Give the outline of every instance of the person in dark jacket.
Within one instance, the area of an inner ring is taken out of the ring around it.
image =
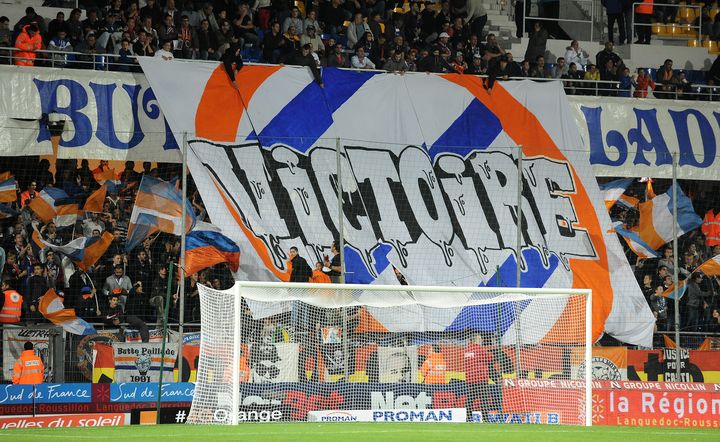
[[[241,44],[234,44],[227,49],[223,54],[221,59],[225,69],[232,83],[237,87],[236,83],[235,78],[236,73],[240,71],[243,66],[243,62],[241,54],[242,48]]]
[[[309,67],[315,80],[320,87],[325,87],[318,68],[317,63],[311,53],[312,51],[312,47],[309,43],[304,45],[303,45],[300,51],[288,56],[286,63],[290,65],[303,66]]]
[[[488,90],[491,90],[496,80],[500,79],[507,80],[512,74],[508,61],[507,55],[501,55],[498,59],[498,63],[490,69],[488,84]]]
[[[547,41],[549,37],[547,30],[543,28],[540,22],[536,21],[533,26],[533,30],[530,36],[525,56],[525,60],[535,60],[539,56],[545,56]]]
[[[312,274],[312,270],[305,259],[299,256],[297,247],[290,247],[289,254],[291,269],[291,273],[289,282],[308,282]]]
[[[418,67],[418,71],[424,72],[443,73],[454,72],[454,70],[448,63],[440,54],[440,50],[438,47],[434,47],[431,54],[426,57],[419,63]]]
[[[609,41],[614,43],[614,26],[616,22],[618,23],[619,33],[619,44],[622,45],[626,39],[626,30],[624,16],[623,12],[625,0],[602,0],[601,3],[606,9]],[[632,37],[631,35],[628,40]]]

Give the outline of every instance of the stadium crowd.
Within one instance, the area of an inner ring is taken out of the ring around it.
[[[488,75],[488,88],[499,78],[566,79],[566,92],[580,94],[646,97],[652,88],[657,98],[706,98],[692,83],[720,85],[720,55],[709,70],[700,76],[673,69],[671,60],[666,60],[655,74],[644,68],[632,74],[614,50],[612,32],[606,47],[593,58],[574,41],[570,42],[565,54],[552,63],[545,61],[547,40],[558,34],[553,22],[529,21],[529,45],[523,57],[516,57],[500,45],[496,35],[484,31],[488,15],[483,9],[467,23],[465,9],[456,8],[447,0],[435,4],[413,1],[408,3],[380,0],[339,0],[302,2],[261,0],[242,1],[220,0],[204,3],[149,0],[142,8],[134,1],[113,0],[106,2],[87,2],[87,19],[81,20],[82,10],[74,9],[67,18],[62,11],[48,23],[29,6],[25,16],[11,27],[7,17],[0,17],[0,47],[15,47],[14,64],[32,65],[41,61],[37,58],[41,49],[51,50],[51,65],[103,69],[109,68],[120,71],[140,71],[134,56],[212,60],[220,60],[229,48],[241,48],[246,60],[310,66],[316,74],[318,67],[345,67],[403,72],[408,71]],[[0,49],[0,62],[10,63],[10,51]],[[608,18],[613,5],[617,2],[607,1]],[[619,43],[632,39],[622,33]],[[720,30],[719,13],[715,25]],[[103,54],[115,54],[111,60]],[[589,84],[577,80],[595,81]]]

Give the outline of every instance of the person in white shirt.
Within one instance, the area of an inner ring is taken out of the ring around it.
[[[588,60],[589,55],[585,51],[580,48],[577,40],[573,40],[567,50],[565,54],[565,62],[568,67],[571,63],[575,63],[579,70],[585,70]]]
[[[162,48],[155,53],[155,57],[159,57],[166,61],[170,61],[174,59],[174,56],[172,51],[172,47],[173,43],[171,40],[166,40],[168,41],[163,42]]]
[[[356,51],[356,55],[352,57],[351,62],[351,67],[358,69],[376,69],[375,65],[370,59],[366,57],[364,47],[358,47]]]

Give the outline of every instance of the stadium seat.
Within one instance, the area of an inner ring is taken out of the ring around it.
[[[720,13],[720,9],[717,5],[712,8],[711,8],[709,12],[709,16],[711,20],[714,20],[719,11]]]
[[[665,27],[667,26],[661,23],[653,23],[652,26],[652,34],[657,35],[661,35],[665,33]]]
[[[685,6],[681,3],[678,11],[677,18],[678,19],[686,23],[691,23],[697,16],[697,10],[693,8]]]
[[[695,47],[699,47],[701,46],[697,39],[689,39],[691,40],[687,40],[687,46],[695,48]]]

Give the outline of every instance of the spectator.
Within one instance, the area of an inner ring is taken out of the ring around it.
[[[529,61],[524,59],[520,65],[519,71],[513,74],[513,75],[518,77],[529,78],[532,76],[531,73],[531,66]]]
[[[140,17],[144,20],[148,18],[152,19],[152,23],[160,23],[163,18],[163,13],[160,7],[155,0],[146,0],[146,6],[142,7],[139,12]]]
[[[686,293],[687,298],[685,307],[684,324],[683,329],[687,331],[698,331],[698,328],[701,324],[701,318],[705,317],[704,312],[708,305],[708,301],[711,295],[710,293],[701,289],[701,285],[703,282],[704,276],[702,272],[697,272],[686,282],[687,286]]]
[[[525,60],[536,60],[538,56],[545,56],[546,46],[549,36],[547,30],[543,28],[540,22],[536,21],[533,26],[533,30],[530,35],[527,48],[525,55]]]
[[[648,94],[648,90],[655,90],[655,84],[651,77],[647,73],[645,69],[641,68],[638,71],[637,75],[634,79],[635,85],[634,83],[635,90],[633,96],[637,98],[646,98]]]
[[[687,80],[686,75],[684,70],[680,70],[671,80],[675,87],[675,99],[681,99],[690,100],[695,99],[693,88],[691,83]]]
[[[56,33],[52,39],[48,42],[48,50],[58,52],[72,52],[73,49],[65,29],[61,28]],[[53,66],[60,67],[65,67],[68,63],[68,57],[66,54],[58,53],[54,53],[52,56]]]
[[[43,42],[37,25],[31,22],[31,24],[23,26],[22,31],[15,41],[15,48],[19,50],[15,54],[15,60],[14,64],[18,66],[34,66],[34,61],[36,58],[36,51],[42,50]]]
[[[445,73],[452,72],[453,68],[449,65],[445,58],[442,57],[439,48],[434,47],[431,54],[423,59],[418,67],[419,71],[427,72],[440,73]]]
[[[642,0],[639,4],[635,6],[635,32],[639,39],[634,44],[650,44],[651,34],[651,22],[653,15],[653,0]]]
[[[496,36],[490,32],[487,37],[485,48],[484,57],[490,69],[497,63],[496,59],[502,55],[505,55],[505,50],[498,44]]]
[[[467,74],[482,75],[487,72],[486,66],[484,65],[484,61],[481,55],[475,54],[472,59],[472,63],[465,72]]]
[[[111,293],[113,289],[119,288],[130,294],[134,287],[130,279],[126,274],[122,265],[116,265],[113,271],[113,275],[106,277],[103,287],[103,292],[106,297]],[[125,306],[126,298],[121,297],[120,302],[122,306]]]
[[[584,71],[589,57],[587,53],[579,47],[579,44],[577,40],[573,40],[567,50],[564,57],[569,66],[570,64],[575,63],[577,69],[583,71]]]
[[[563,57],[559,57],[556,62],[556,63],[552,70],[551,78],[559,79],[568,74],[568,67],[566,61]]]
[[[38,320],[42,317],[38,310],[38,305],[41,297],[48,291],[49,287],[44,267],[41,263],[37,263],[32,266],[32,274],[28,280],[27,284],[28,288],[24,293],[24,308],[26,312],[25,317],[29,320]]]
[[[328,283],[328,284],[332,282],[330,278],[327,274],[323,272],[323,264],[319,261],[315,263],[315,267],[310,278],[309,277],[309,282],[314,283]]]
[[[599,91],[600,95],[606,96],[615,95],[615,86],[612,82],[617,81],[618,77],[618,68],[614,63],[612,59],[607,59],[604,67],[600,72],[600,79],[605,83],[599,84]]]
[[[108,296],[108,304],[102,314],[103,318],[103,322],[107,325],[113,327],[120,327],[124,317],[124,313],[122,308],[119,303],[120,295],[122,294],[122,290],[120,288],[119,293],[114,291]]]
[[[90,217],[82,221],[83,231],[83,235],[87,237],[90,236],[93,230],[98,230],[102,233],[105,229],[105,223],[99,219],[99,214],[95,212],[90,212]]]
[[[547,74],[545,66],[545,60],[543,55],[538,55],[535,60],[535,63],[531,66],[530,75],[531,78],[548,78],[548,74]]]
[[[322,78],[316,62],[314,58],[311,54],[312,48],[310,44],[305,44],[300,51],[291,55],[287,61],[288,64],[309,67],[315,81],[320,87],[324,87]]]
[[[164,47],[164,42],[171,41],[171,47],[170,51],[172,51],[174,47],[174,43],[178,38],[178,31],[173,19],[172,15],[166,14],[163,19],[163,23],[159,27],[157,31],[157,36],[163,47]]]
[[[82,13],[80,9],[73,9],[70,14],[70,16],[66,23],[68,28],[68,34],[71,43],[74,47],[80,43],[84,40],[84,33],[81,20],[80,19]]]
[[[626,41],[624,16],[623,11],[626,1],[627,0],[602,0],[602,4],[606,9],[609,41],[614,43],[614,26],[617,21],[619,31],[619,44],[621,45]],[[631,35],[628,39],[629,41],[632,37]],[[599,61],[597,65],[600,65]]]
[[[186,15],[181,16],[181,22],[178,33],[179,40],[181,47],[179,52],[181,57],[185,59],[193,59],[198,50],[198,35],[190,24],[190,18]]]
[[[331,0],[328,2],[322,2],[321,5],[320,17],[324,17],[325,25],[327,27],[326,32],[333,34],[337,34],[341,31],[344,21],[346,20],[345,11],[341,6],[343,0]]]
[[[322,29],[317,19],[317,13],[315,9],[310,9],[307,13],[306,17],[303,23],[303,28],[307,30],[309,26],[313,27],[317,33],[320,33]]]
[[[307,263],[307,261],[298,254],[298,249],[295,247],[291,247],[289,251],[289,260],[288,265],[291,271],[289,282],[308,282],[312,274],[312,270]]]
[[[389,72],[402,73],[406,72],[408,69],[407,63],[404,59],[404,54],[400,51],[395,51],[391,59],[387,61],[383,67],[383,69]]]
[[[597,89],[598,85],[597,83],[600,79],[600,74],[596,66],[592,64],[587,64],[587,72],[585,72],[583,79],[587,82],[582,84],[582,89],[586,95],[597,95]],[[586,83],[588,82],[595,82],[593,83]]]
[[[10,280],[3,278],[1,283],[0,302],[0,323],[5,324],[20,323],[22,316],[23,296],[14,289],[12,288]]]
[[[97,67],[96,63],[102,66],[102,61],[96,57],[97,54],[101,54],[103,52],[97,43],[96,34],[91,32],[86,35],[85,41],[78,44],[76,51],[82,54],[77,56],[79,67],[87,69],[93,69]],[[67,186],[73,182],[69,183],[65,183],[64,187],[67,193]],[[72,194],[72,192],[68,192],[68,194]]]
[[[25,191],[20,194],[20,207],[24,207],[30,203],[38,194],[36,190],[37,185],[35,181],[32,181],[28,186]]]
[[[300,40],[300,45],[305,46],[306,44],[310,44],[312,52],[316,53],[320,56],[323,56],[325,47],[321,39],[316,33],[316,29],[313,25],[309,25],[306,29],[306,32],[302,36]]]
[[[138,34],[138,39],[133,45],[133,53],[137,56],[146,56],[151,57],[155,56],[155,49],[152,44],[150,39],[146,31],[140,30]]]
[[[600,69],[607,69],[607,60],[612,60],[613,66],[619,68],[620,66],[624,66],[623,60],[619,56],[618,54],[614,52],[614,44],[608,40],[605,44],[604,49],[596,54],[596,66]]]
[[[270,31],[265,33],[263,44],[263,61],[267,63],[278,63],[283,53],[283,48],[286,42],[280,30],[280,24],[276,21],[272,23]]]
[[[368,24],[363,21],[362,13],[357,12],[354,16],[354,21],[348,26],[347,31],[347,37],[348,41],[347,46],[351,49],[355,48],[356,44],[362,39],[365,34],[371,32]]]
[[[247,46],[257,46],[259,42],[259,39],[255,30],[255,26],[251,17],[247,3],[241,3],[238,7],[238,12],[236,17],[233,21],[233,25],[236,35],[240,37],[241,46],[249,45]]]
[[[618,79],[619,83],[618,89],[618,96],[623,97],[631,97],[631,88],[633,85],[633,80],[630,75],[630,71],[628,67],[623,67],[622,73],[620,75]]]
[[[70,28],[65,20],[65,15],[63,11],[58,11],[55,18],[48,24],[47,35],[47,40],[51,39],[57,35],[58,31],[63,30],[65,31],[66,35],[70,33]]]
[[[281,58],[281,62],[284,62],[284,59],[293,57],[297,53],[300,51],[300,37],[297,35],[295,26],[291,25],[286,33],[283,34],[283,42],[282,46],[283,50],[283,55]]]
[[[47,31],[44,18],[36,13],[33,7],[28,7],[24,10],[26,14],[15,24],[14,29],[15,33],[22,33],[23,29],[28,25],[35,24],[37,28],[41,34],[45,34]]]
[[[512,74],[509,67],[508,60],[506,55],[501,55],[503,56],[498,57],[498,63],[494,66],[490,68],[488,83],[488,90],[491,90],[496,80],[507,80]]]
[[[707,74],[707,81],[709,85],[720,86],[720,55],[718,55],[713,62],[710,69]],[[720,15],[719,13],[716,17]]]
[[[349,63],[347,57],[343,51],[343,47],[341,43],[336,43],[333,49],[328,56],[326,66],[331,67],[349,67]]]
[[[207,20],[209,24],[210,28],[213,32],[219,32],[221,28],[216,16],[213,12],[214,8],[213,4],[210,2],[206,2],[198,13],[198,18],[202,23],[202,20]]]
[[[303,18],[301,17],[299,9],[297,7],[293,7],[290,12],[290,16],[286,17],[283,23],[282,29],[285,34],[290,26],[294,26],[296,31],[297,31],[298,35],[302,35],[304,31],[304,27]]]
[[[199,58],[203,60],[217,60],[218,56],[216,51],[218,47],[217,37],[215,32],[210,27],[210,23],[207,19],[203,19],[200,23],[200,28],[197,34],[197,44],[199,52]],[[276,60],[271,62],[278,62]]]
[[[135,69],[135,65],[137,64],[137,60],[135,59],[128,39],[123,39],[121,42],[121,46],[118,55],[118,65],[114,67],[117,71],[128,72]]]
[[[351,62],[351,66],[356,69],[376,69],[375,65],[365,54],[365,47],[358,47],[356,50],[356,55],[352,57]]]
[[[656,98],[660,98],[671,99],[675,97],[676,81],[673,69],[673,61],[670,59],[666,59],[663,65],[657,70],[656,77],[657,86],[654,94]]]

